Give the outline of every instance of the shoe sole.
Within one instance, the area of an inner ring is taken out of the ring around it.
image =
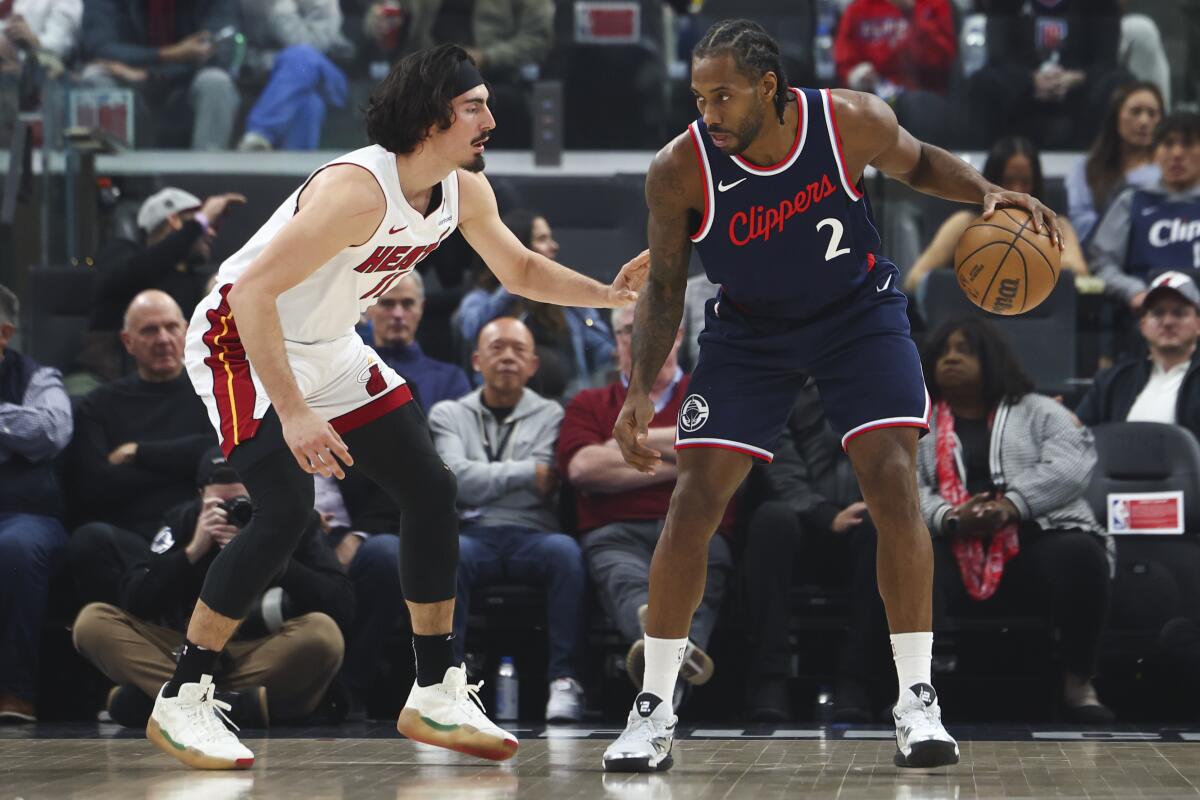
[[[147,724],[146,731],[147,738],[160,749],[192,768],[204,770],[244,770],[253,767],[254,758],[228,759],[207,755],[176,743],[164,732],[152,716]]]
[[[400,734],[414,741],[451,750],[487,760],[498,761],[508,760],[515,755],[520,744],[516,740],[503,739],[484,733],[470,725],[458,725],[446,730],[440,730],[431,725],[415,710],[406,708],[401,711],[397,723],[397,729]]]
[[[33,723],[38,721],[36,716],[14,711],[0,712],[0,723],[18,722],[21,723]]]
[[[604,759],[603,764],[604,772],[641,773],[651,773],[668,771],[673,765],[673,755],[669,753],[657,765],[651,766],[648,759],[642,758],[632,758]]]
[[[910,754],[906,757],[898,748],[894,757],[895,766],[903,768],[931,768],[954,765],[959,762],[959,752],[957,746],[951,742],[932,740],[927,740],[914,743],[910,749]]]

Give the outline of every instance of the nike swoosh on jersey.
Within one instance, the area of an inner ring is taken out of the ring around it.
[[[887,289],[891,281],[893,276],[889,275],[881,286],[877,285],[876,288],[876,293],[881,292]]]
[[[746,180],[748,178],[743,178],[728,184],[723,183],[725,182],[719,182],[717,187],[719,192],[724,192],[729,190],[735,187]]]
[[[389,234],[395,234],[406,229],[409,226],[404,226],[397,228],[389,228]]]

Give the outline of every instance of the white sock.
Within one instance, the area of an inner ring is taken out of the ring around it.
[[[643,692],[649,692],[662,699],[663,703],[673,712],[672,697],[688,642],[687,637],[676,639],[662,639],[645,635],[645,667],[643,685]]]
[[[933,636],[932,632],[916,632],[912,633],[892,634],[890,638],[898,679],[899,694],[918,683],[931,684],[931,661]]]

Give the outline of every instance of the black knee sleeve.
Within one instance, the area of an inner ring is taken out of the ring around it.
[[[441,602],[455,597],[458,554],[458,528],[456,506],[457,481],[435,450],[423,413],[415,403],[410,403],[346,435],[344,439],[355,461],[355,467],[384,490],[400,505],[402,512],[400,539],[400,572],[403,594],[407,601],[419,603]]]
[[[283,445],[253,459],[242,457],[255,451],[238,452],[249,443],[234,450],[231,461],[249,492],[255,510],[251,522],[233,538],[219,554],[208,571],[201,594],[202,601],[217,613],[233,619],[243,619],[254,601],[284,567],[301,539],[307,526],[315,522],[313,477],[299,467],[289,449]]]

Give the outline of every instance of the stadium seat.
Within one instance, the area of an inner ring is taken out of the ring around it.
[[[1150,422],[1114,422],[1096,426],[1093,430],[1098,459],[1096,469],[1087,493],[1089,503],[1102,525],[1107,518],[1107,495],[1116,492],[1155,492],[1180,490],[1184,492],[1184,527],[1188,533],[1200,533],[1200,445],[1191,432],[1181,426]]]
[[[95,270],[81,267],[57,267],[45,269],[31,269],[28,274],[27,285],[28,299],[25,304],[29,311],[23,346],[27,354],[44,365],[67,371],[72,365],[80,347],[82,337],[87,330],[92,307]]]
[[[938,269],[928,274],[923,308],[930,329],[936,329],[942,322],[969,314],[985,317],[1006,336],[1020,362],[1040,390],[1052,394],[1070,392],[1075,375],[1076,355],[1076,314],[1077,294],[1070,273],[1060,279],[1049,298],[1038,307],[1018,316],[1005,317],[989,314],[971,303],[959,287],[954,272],[949,269]]]

